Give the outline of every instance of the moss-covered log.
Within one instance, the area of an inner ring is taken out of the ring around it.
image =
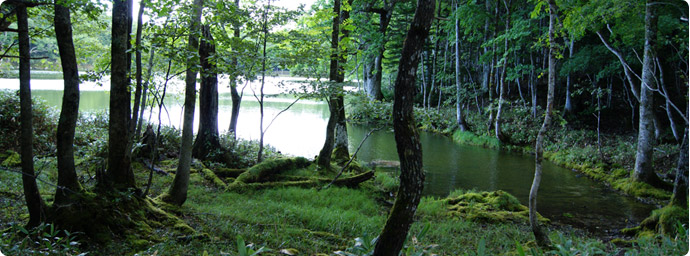
[[[272,188],[289,187],[301,187],[305,188],[314,187],[319,187],[329,183],[332,179],[322,178],[313,178],[302,180],[296,180],[293,175],[292,180],[288,181],[258,182],[252,183],[235,182],[228,185],[228,191],[238,192],[250,190],[256,190]],[[354,187],[374,177],[374,172],[372,171],[361,174],[336,180],[333,184],[337,186]]]
[[[245,172],[238,176],[234,183],[250,183],[271,181],[274,176],[284,171],[307,167],[311,163],[308,159],[301,157],[294,158],[280,158],[271,160],[267,160],[250,168]]]
[[[681,224],[687,226],[688,224],[688,210],[674,205],[667,205],[665,207],[652,211],[651,215],[642,221],[638,227],[628,228],[621,230],[623,234],[639,237],[652,237],[659,233],[667,235],[674,238],[678,232],[681,231],[677,225]]]
[[[236,178],[242,174],[243,173],[247,171],[247,169],[241,169],[223,168],[218,168],[213,171],[215,175],[221,178]]]

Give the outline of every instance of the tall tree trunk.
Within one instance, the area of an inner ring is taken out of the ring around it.
[[[571,113],[574,111],[572,103],[571,90],[571,76],[572,75],[568,74],[566,80],[566,97],[564,109],[564,113],[569,114],[567,113]],[[568,57],[572,59],[574,52],[574,39],[570,39],[568,49],[569,49],[569,53]]]
[[[20,139],[21,143],[20,152],[22,175],[23,190],[29,213],[29,220],[26,227],[36,227],[47,218],[45,211],[46,207],[38,189],[34,170],[33,153],[33,119],[30,82],[30,58],[31,60],[27,7],[20,4],[16,6],[17,10],[17,21],[18,27],[20,64],[19,65],[20,87],[20,118],[21,128]]]
[[[266,50],[268,38],[268,11],[270,7],[270,0],[269,0],[265,8],[263,15],[263,27],[262,31],[263,35],[262,50],[262,65],[261,74],[262,76],[261,81],[259,101],[260,113],[260,124],[259,128],[260,134],[259,145],[259,149],[257,155],[257,163],[263,162],[264,137],[265,133],[264,128],[264,91],[266,72],[267,52]]]
[[[240,110],[241,102],[241,96],[238,92],[238,80],[236,75],[232,77],[230,86],[231,92],[232,105],[230,125],[228,130],[232,135],[235,139],[237,135],[237,124]],[[233,36],[236,40],[240,38],[240,24],[236,22],[233,26]],[[236,56],[233,56],[232,60],[233,66],[237,66],[238,60]],[[240,0],[235,0],[235,6],[238,10],[240,6]]]
[[[679,150],[679,158],[676,170],[676,174],[673,191],[673,195],[669,204],[679,206],[684,208],[688,208],[688,129],[686,126],[684,134]]]
[[[656,44],[657,18],[652,1],[647,1],[645,15],[645,38],[642,77],[642,82],[639,93],[640,98],[639,113],[639,125],[636,157],[635,166],[632,177],[636,181],[645,182],[654,186],[663,187],[663,183],[656,174],[653,168],[653,149],[655,138],[654,120],[655,120],[653,97],[653,91],[656,87],[654,72],[655,67],[653,62],[654,58]]]
[[[109,128],[109,137],[108,164],[109,168],[107,173],[105,182],[110,184],[115,188],[124,188],[135,187],[134,175],[131,166],[130,144],[129,140],[130,136],[130,108],[131,94],[129,88],[129,79],[128,75],[129,71],[128,49],[129,39],[129,24],[131,13],[129,11],[131,2],[126,0],[117,0],[113,4],[112,19],[111,78]]]
[[[196,139],[193,146],[192,153],[193,156],[200,159],[206,159],[212,151],[220,148],[220,144],[218,126],[218,76],[215,61],[210,59],[214,57],[216,52],[215,47],[215,43],[210,31],[210,27],[207,25],[202,27],[202,31],[203,39],[200,44],[199,49],[199,53],[201,64],[201,82],[199,94],[199,105],[200,109],[199,128]]]
[[[458,125],[458,129],[462,131],[466,131],[467,129],[462,112],[461,90],[460,71],[461,62],[460,61],[460,46],[459,48],[460,42],[459,21],[459,17],[456,17],[455,22],[455,41],[456,39],[455,47],[456,55],[455,70],[456,90],[457,88],[456,95],[456,121]],[[458,4],[456,0],[455,5],[455,9],[458,10]]]
[[[404,42],[398,69],[398,73],[395,83],[395,96],[393,110],[394,130],[397,150],[401,165],[400,184],[396,200],[384,227],[375,246],[374,255],[378,256],[383,255],[397,256],[402,248],[421,197],[424,181],[424,173],[422,169],[422,149],[417,130],[414,124],[413,99],[415,95],[416,70],[424,43],[428,35],[434,14],[435,2],[431,0],[418,0],[414,17]]]
[[[72,35],[72,28],[69,8],[60,4],[55,0],[54,11],[55,9],[54,23],[56,38],[58,46],[63,74],[64,84],[63,97],[61,111],[57,131],[57,147],[58,187],[55,194],[55,203],[60,204],[68,202],[68,197],[70,192],[77,192],[81,190],[75,168],[74,157],[74,138],[79,106],[79,78],[78,69],[74,45]]]
[[[201,16],[203,5],[203,0],[194,0],[193,5],[193,11],[189,31],[187,50],[188,54],[194,56],[187,59],[186,64],[187,68],[185,80],[186,85],[185,89],[184,112],[183,123],[182,140],[180,150],[180,158],[174,180],[172,185],[168,191],[162,198],[166,202],[180,206],[186,201],[192,157],[193,130],[196,95],[196,84],[197,70],[196,66],[199,65],[199,58],[196,54],[199,48],[199,40],[198,35],[200,31]]]
[[[348,135],[345,111],[344,96],[340,93],[335,99],[341,107],[338,109],[338,117],[335,129],[335,145],[334,152],[336,160],[343,162],[348,160],[350,158],[348,140]],[[345,79],[345,67],[347,60],[347,51],[338,51],[338,72],[336,82],[343,83]],[[342,24],[350,18],[350,13],[349,8],[341,8],[341,10],[339,22]],[[339,27],[342,35],[338,41],[343,41],[343,39],[349,37],[350,30]],[[349,5],[348,0],[344,0],[343,5]],[[339,45],[339,49],[346,48]],[[338,87],[342,88],[342,85]]]
[[[555,55],[557,50],[555,43],[555,32],[557,9],[555,0],[548,0],[550,17],[549,22],[549,41],[548,68],[548,86],[546,111],[543,123],[537,135],[535,147],[535,173],[529,196],[529,216],[530,226],[533,232],[537,244],[541,247],[548,247],[551,243],[547,233],[546,234],[537,219],[537,197],[542,175],[543,147],[543,142],[545,135],[551,124],[556,78],[556,59]]]
[[[506,74],[508,61],[508,34],[510,30],[510,26],[511,18],[510,20],[511,10],[510,5],[511,1],[503,0],[506,10],[506,22],[504,46],[503,63],[499,84],[500,82],[499,102],[497,108],[495,119],[495,136],[499,141],[504,142],[504,140],[501,127],[503,110],[504,105],[507,98],[508,82],[506,78]]]
[[[141,49],[142,47],[141,40],[143,28],[143,18],[144,8],[146,8],[146,0],[142,0],[139,7],[138,14],[137,26],[135,40],[135,63],[136,71],[135,78],[136,82],[134,102],[131,120],[131,127],[130,131],[136,140],[137,135],[136,129],[140,120],[138,119],[139,115],[139,110],[141,103],[143,82],[142,63],[142,56]]]
[[[340,110],[341,106],[337,100],[338,96],[341,92],[339,83],[338,67],[339,55],[339,42],[340,20],[340,14],[341,4],[340,0],[334,0],[334,5],[333,10],[334,16],[332,25],[331,44],[331,52],[330,61],[329,80],[331,83],[327,89],[329,94],[328,98],[330,114],[327,126],[326,137],[325,141],[318,158],[318,165],[322,168],[328,168],[330,165],[331,157],[335,144],[335,137],[336,127],[339,120]]]

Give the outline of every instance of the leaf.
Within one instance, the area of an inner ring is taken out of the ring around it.
[[[515,241],[517,247],[517,251],[519,256],[524,256],[526,255],[524,250],[520,243],[517,241]]]
[[[477,255],[481,256],[486,255],[486,243],[484,238],[481,238],[479,242],[477,251]]]
[[[289,248],[287,249],[282,249],[279,251],[281,254],[290,255],[296,255],[300,252],[299,251],[293,248]]]
[[[247,256],[247,249],[245,243],[245,242],[241,236],[237,236],[236,243],[237,245],[238,255],[243,256]]]

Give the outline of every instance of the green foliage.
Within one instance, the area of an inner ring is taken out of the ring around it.
[[[41,254],[48,255],[81,255],[80,243],[78,240],[78,233],[71,233],[66,230],[58,230],[53,224],[42,224],[37,227],[28,230],[21,226],[14,224],[11,228],[4,231],[0,236],[0,251],[9,255],[37,255]]]
[[[272,250],[262,247],[256,250],[253,249],[254,245],[252,244],[246,245],[243,238],[241,236],[237,236],[236,240],[237,246],[237,255],[240,256],[253,256],[258,255],[263,252],[268,252]]]
[[[2,151],[10,149],[18,152],[20,148],[20,116],[20,103],[18,91],[0,90],[0,148]],[[42,101],[38,100],[32,100],[33,110],[33,121],[34,141],[34,151],[36,155],[44,155],[53,152],[55,148],[55,134],[57,127],[57,112]]]

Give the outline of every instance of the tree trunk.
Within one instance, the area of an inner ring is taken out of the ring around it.
[[[68,197],[70,192],[77,192],[81,190],[75,168],[74,157],[74,138],[79,106],[79,78],[78,69],[74,45],[72,35],[72,28],[69,8],[60,4],[59,5],[56,0],[55,5],[54,27],[59,50],[64,82],[63,98],[59,121],[57,129],[57,136],[58,187],[55,194],[55,203],[60,204],[68,202]]]
[[[506,10],[506,25],[505,32],[506,34],[504,42],[504,47],[503,62],[501,74],[499,84],[500,82],[499,102],[497,108],[495,119],[495,136],[499,141],[504,142],[501,126],[503,110],[503,106],[507,98],[508,82],[506,78],[506,74],[508,61],[508,34],[510,30],[510,16],[511,14],[510,1],[503,0]]]
[[[270,7],[270,0],[269,0],[265,8],[263,15],[263,26],[262,58],[261,81],[259,101],[260,113],[260,124],[259,128],[260,134],[259,145],[259,149],[257,155],[257,163],[261,163],[263,160],[264,136],[265,135],[264,126],[264,90],[266,73],[267,51],[266,51],[268,36],[268,11]]]
[[[537,214],[537,197],[542,175],[543,147],[543,142],[545,135],[551,124],[556,78],[556,59],[555,55],[557,50],[555,42],[555,32],[557,8],[555,0],[548,0],[550,16],[549,23],[549,42],[548,69],[548,86],[546,111],[543,124],[538,133],[535,146],[535,173],[529,196],[529,216],[530,226],[534,234],[537,245],[544,248],[550,246],[551,243],[547,233],[546,234],[538,221]]]
[[[341,107],[338,109],[338,118],[336,122],[335,133],[335,146],[334,151],[336,160],[341,161],[346,161],[350,158],[348,140],[348,135],[345,111],[344,96],[340,93],[335,99]],[[338,72],[336,82],[343,83],[345,79],[345,67],[347,59],[346,51],[339,51],[338,60]],[[351,17],[348,9],[341,9],[339,22],[342,24]],[[350,31],[339,26],[342,36],[338,41],[343,41],[343,38],[349,37]],[[339,49],[345,48],[340,45]],[[342,85],[338,87],[342,89]]]
[[[217,70],[215,61],[210,59],[215,56],[215,43],[210,31],[210,27],[207,25],[202,27],[202,34],[204,38],[201,41],[199,48],[199,53],[201,64],[201,82],[199,94],[199,105],[200,109],[199,128],[195,142],[192,151],[193,156],[200,159],[206,159],[212,151],[220,148],[220,144],[218,126],[218,85]]]
[[[413,99],[415,95],[416,70],[424,43],[429,34],[429,30],[434,14],[435,3],[431,0],[418,0],[415,14],[404,42],[398,69],[398,73],[395,83],[395,96],[393,110],[394,129],[397,151],[401,163],[400,186],[398,190],[397,198],[384,227],[375,246],[374,255],[386,255],[397,256],[402,248],[419,202],[424,183],[424,173],[422,169],[422,149],[417,130],[414,124]]]
[[[334,148],[335,140],[335,128],[337,121],[337,114],[339,107],[337,101],[331,100],[329,102],[329,110],[331,114],[328,120],[326,131],[326,138],[323,146],[319,153],[317,161],[317,165],[322,169],[330,167],[331,157],[332,152]]]
[[[187,52],[194,57],[187,58],[187,68],[185,80],[185,94],[182,139],[180,150],[180,158],[173,183],[167,193],[162,199],[166,202],[180,206],[186,201],[189,182],[190,168],[192,157],[192,150],[194,117],[196,96],[196,84],[197,70],[196,66],[199,65],[199,58],[196,54],[199,47],[199,40],[198,35],[200,31],[201,16],[203,5],[203,0],[194,0],[193,7],[193,16],[191,20],[189,37],[188,38]]]
[[[138,125],[139,119],[139,109],[141,104],[142,94],[143,81],[142,64],[142,55],[141,50],[142,46],[141,41],[143,27],[143,23],[142,19],[144,10],[146,7],[146,0],[141,0],[138,12],[138,17],[136,33],[135,40],[136,47],[135,52],[135,60],[136,72],[135,77],[136,83],[135,90],[134,103],[132,112],[130,132],[134,135],[133,140],[136,140],[137,135],[136,129]]]
[[[467,129],[462,112],[462,103],[460,95],[461,93],[460,68],[461,63],[460,62],[460,50],[459,46],[460,38],[459,33],[460,35],[459,28],[459,16],[455,20],[455,37],[456,41],[455,46],[456,55],[455,70],[456,90],[457,88],[456,97],[456,121],[458,125],[458,129],[461,131],[466,131]],[[457,10],[458,6],[458,2],[455,2],[455,9]]]
[[[124,188],[135,187],[134,175],[131,166],[131,159],[129,143],[130,133],[130,108],[131,94],[129,88],[130,81],[128,76],[129,70],[128,50],[129,38],[129,23],[131,12],[128,12],[131,2],[118,0],[113,2],[112,21],[111,74],[109,129],[108,171],[105,182],[110,184],[115,188]]]
[[[645,182],[651,185],[659,187],[663,187],[663,183],[656,174],[653,168],[653,149],[655,138],[653,91],[656,87],[654,75],[654,52],[656,43],[657,18],[654,8],[649,1],[647,1],[645,15],[645,38],[642,77],[642,82],[639,93],[640,98],[639,113],[639,124],[637,148],[635,166],[632,177],[636,181]]]
[[[236,74],[231,80],[231,93],[232,105],[230,125],[228,130],[236,140],[237,132],[237,125],[241,103],[241,96],[238,92],[238,80]],[[240,39],[240,24],[235,23],[237,24],[233,24],[233,37],[236,39]],[[238,60],[236,56],[233,56],[232,60],[233,66],[237,66]],[[240,0],[235,0],[235,5],[239,10],[240,4]]]
[[[571,76],[572,75],[568,74],[566,80],[566,96],[564,109],[564,113],[566,114],[571,113],[574,111],[572,103],[571,90]],[[569,58],[572,58],[574,53],[574,39],[571,38],[568,48],[569,50]]]
[[[678,164],[676,170],[676,175],[674,183],[673,195],[671,199],[670,204],[682,207],[688,209],[688,142],[688,129],[686,126],[680,148]]]
[[[23,190],[29,213],[29,220],[26,227],[36,227],[46,219],[45,204],[37,187],[33,159],[33,118],[31,97],[30,74],[30,46],[27,7],[23,5],[17,5],[17,21],[18,27],[20,64],[19,65],[20,87],[20,118],[21,128],[20,139],[21,143],[20,152],[22,175]]]
[[[153,47],[150,50],[148,63],[147,68],[147,77],[142,89],[142,98],[139,111],[139,120],[137,123],[137,127],[135,133],[135,138],[139,138],[141,133],[141,129],[143,122],[143,118],[147,102],[147,92],[149,84],[151,80],[152,71],[153,67],[153,63],[155,55],[155,51]]]

